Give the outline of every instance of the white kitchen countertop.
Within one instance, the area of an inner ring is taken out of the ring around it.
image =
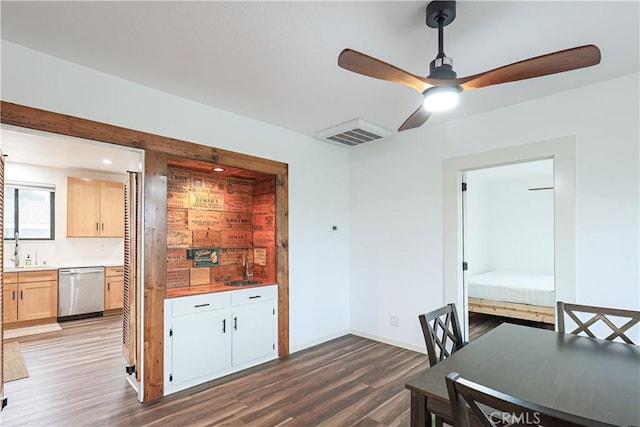
[[[17,267],[5,267],[4,270],[5,273],[15,272],[36,271],[52,270],[56,270],[60,267],[57,266],[49,265],[37,265],[39,266]]]
[[[5,266],[4,271],[6,273],[17,272],[32,271],[55,270],[67,268],[97,267],[122,267],[124,264],[110,263],[105,264],[97,263],[90,264],[84,263],[77,263],[79,264],[67,265],[42,265],[23,267],[10,267]]]

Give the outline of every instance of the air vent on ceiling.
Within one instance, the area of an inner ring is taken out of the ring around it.
[[[355,119],[348,122],[317,132],[316,137],[320,139],[351,147],[360,145],[369,142],[376,141],[390,137],[392,132],[384,128],[361,119]]]

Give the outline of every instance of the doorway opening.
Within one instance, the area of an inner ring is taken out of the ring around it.
[[[20,214],[20,233],[4,232],[3,268],[15,282],[5,280],[2,303],[4,307],[1,328],[4,342],[17,343],[30,375],[7,384],[5,390],[14,396],[6,410],[12,412],[20,406],[20,396],[26,396],[50,381],[56,381],[65,370],[71,374],[66,384],[71,387],[89,383],[99,377],[103,383],[113,382],[122,386],[126,377],[133,390],[127,384],[120,391],[132,397],[132,392],[142,401],[142,390],[135,376],[125,377],[123,352],[123,313],[127,312],[127,284],[135,285],[130,269],[125,268],[128,253],[127,246],[125,189],[131,181],[131,175],[143,176],[144,150],[137,149],[3,124],[0,130],[2,137],[2,149],[5,156],[4,184],[19,188],[48,188],[52,194],[50,210],[32,195],[13,211]],[[73,292],[60,292],[60,272],[77,268],[91,271],[92,282],[72,280]],[[91,364],[94,371],[61,369],[63,359],[78,361],[88,357],[101,363]],[[104,206],[100,210],[102,225],[83,227],[81,223],[93,214],[91,194]],[[51,231],[44,239],[32,234],[42,227],[44,221]],[[12,285],[17,292],[7,292]],[[103,393],[95,390],[97,399]]]
[[[443,160],[443,221],[444,243],[443,253],[444,259],[444,303],[456,303],[465,339],[469,339],[468,303],[467,298],[468,292],[464,278],[463,264],[464,260],[462,203],[463,199],[462,183],[464,174],[470,171],[492,167],[545,159],[553,159],[553,245],[555,296],[556,300],[571,301],[576,299],[575,218],[575,137],[569,136],[509,147]]]
[[[467,303],[469,327],[469,338],[473,340],[502,323],[508,322],[549,329],[554,329],[555,291],[554,256],[553,159],[549,158],[467,171],[463,175],[462,222],[464,265],[463,274]]]

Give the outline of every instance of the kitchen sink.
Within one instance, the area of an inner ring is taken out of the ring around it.
[[[230,286],[242,286],[260,284],[261,282],[262,281],[254,280],[232,280],[234,281],[229,281],[225,283],[225,285]]]

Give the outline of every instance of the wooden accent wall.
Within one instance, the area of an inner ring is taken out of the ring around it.
[[[191,169],[188,162],[181,161],[181,167],[172,166],[175,162],[170,159],[167,177],[167,288],[206,285],[222,285],[229,280],[240,280],[245,278],[245,270],[242,264],[245,257],[249,263],[249,269],[254,275],[253,279],[274,283],[276,279],[275,231],[275,175],[270,175],[260,178],[245,179],[225,176],[220,173],[212,172],[213,164],[204,168],[201,161]],[[187,253],[200,249],[210,255],[212,265],[199,265]],[[203,168],[210,172],[199,172]]]
[[[253,271],[255,279],[260,280],[264,283],[276,281],[276,219],[276,180],[274,175],[254,182],[253,191],[252,222],[253,236],[252,235],[253,253]]]
[[[276,280],[278,284],[279,357],[286,357],[289,353],[288,205],[288,164],[161,136],[2,101],[0,105],[0,122],[9,125],[141,149],[145,151],[144,205],[144,325],[144,402],[162,397],[163,381],[163,343],[164,337],[163,312],[167,275],[167,157],[171,156],[217,164],[222,164],[241,169],[275,175],[276,182],[275,235]]]

